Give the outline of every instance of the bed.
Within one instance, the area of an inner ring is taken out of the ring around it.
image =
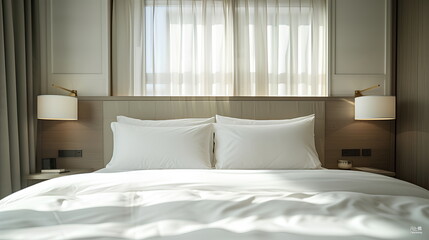
[[[0,201],[0,239],[204,239],[424,239],[429,239],[429,195],[428,191],[409,183],[385,176],[355,171],[329,170],[194,170],[145,170],[121,172],[102,172],[67,176],[43,182],[20,191]]]
[[[93,173],[66,176],[49,180],[26,188],[0,200],[0,239],[178,239],[389,239],[429,239],[429,191],[412,184],[390,177],[357,171],[329,170],[321,168],[314,143],[314,115],[293,119],[274,121],[259,121],[222,118],[208,119],[169,121],[140,121],[118,116],[118,122],[112,123],[114,142],[113,156],[104,169]]]

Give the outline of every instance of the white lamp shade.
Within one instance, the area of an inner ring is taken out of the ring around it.
[[[53,120],[78,120],[78,112],[77,114],[78,106],[77,108],[78,101],[76,97],[69,96],[55,95],[41,95],[37,97],[38,115],[38,119]]]
[[[395,119],[396,115],[395,106],[395,96],[363,96],[355,98],[355,120],[390,120]]]

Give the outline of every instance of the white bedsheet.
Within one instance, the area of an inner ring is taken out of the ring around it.
[[[116,173],[93,173],[61,177],[32,186],[6,197],[0,201],[0,239],[204,239],[388,239],[429,239],[429,191],[408,183],[392,178],[368,173],[336,170],[293,170],[289,171],[217,170],[144,170]]]

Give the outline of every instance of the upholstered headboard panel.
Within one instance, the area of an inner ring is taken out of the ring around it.
[[[115,100],[103,102],[103,132],[104,166],[111,160],[113,145],[113,138],[110,126],[111,122],[116,121],[116,116],[121,115],[142,119],[151,120],[176,119],[179,118],[194,118],[211,117],[217,114],[232,117],[252,119],[279,119],[292,118],[312,114],[316,114],[315,133],[315,138],[316,146],[320,159],[323,165],[325,158],[325,101],[303,100],[282,101],[274,99],[265,101],[241,99],[231,100],[220,100],[216,98],[205,100],[198,100],[194,98],[185,99],[181,98],[171,98],[164,100],[160,100],[156,98],[146,98],[143,100],[139,99],[133,100]]]

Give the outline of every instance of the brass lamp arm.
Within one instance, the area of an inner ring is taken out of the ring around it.
[[[69,96],[77,97],[78,96],[77,94],[77,90],[72,90],[59,86],[52,84],[53,87],[61,89],[66,91],[70,93]]]
[[[355,97],[359,97],[364,95],[361,93],[369,90],[373,90],[372,89],[380,87],[379,83],[378,85],[373,86],[362,90],[355,90]]]

